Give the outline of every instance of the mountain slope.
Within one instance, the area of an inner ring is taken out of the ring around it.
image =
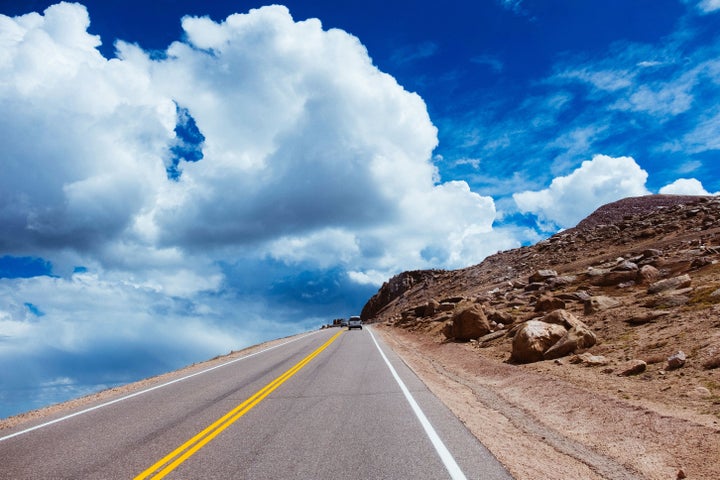
[[[388,281],[366,305],[362,316],[386,334],[418,369],[427,369],[427,382],[445,386],[444,401],[454,403],[469,387],[476,394],[455,412],[471,425],[479,410],[503,411],[502,405],[514,405],[532,419],[512,435],[520,442],[531,423],[541,425],[565,439],[553,445],[548,434],[534,440],[597,471],[601,478],[622,478],[628,472],[613,474],[613,461],[646,478],[673,478],[692,473],[689,478],[720,478],[718,462],[707,462],[720,451],[720,233],[720,197],[652,196],[626,199],[603,206],[576,226],[537,244],[492,255],[478,265],[455,271],[416,271],[401,274]],[[547,355],[556,338],[531,360],[518,354],[517,337],[532,325],[559,323],[557,318],[568,319],[595,342],[572,344],[557,355]],[[494,453],[510,464],[522,462],[500,442]],[[547,457],[549,474],[561,459],[546,454],[532,461],[536,464]],[[602,454],[608,465],[579,453],[583,449]],[[572,454],[561,450],[565,440],[578,443]],[[512,471],[523,479],[522,464]],[[499,398],[503,401],[483,402],[482,398]],[[488,443],[499,442],[498,438],[484,438]]]

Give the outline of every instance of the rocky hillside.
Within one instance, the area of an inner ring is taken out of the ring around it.
[[[362,319],[420,334],[438,343],[467,342],[478,354],[504,363],[561,365],[555,374],[585,382],[589,375],[598,382],[619,376],[631,376],[648,380],[633,394],[674,403],[679,398],[698,413],[720,416],[720,362],[720,198],[657,195],[625,199],[602,207],[579,224],[537,244],[495,254],[478,265],[455,271],[417,271],[403,273],[389,280],[363,308]],[[608,380],[606,387],[611,390],[614,384]],[[577,364],[591,368],[578,370]]]

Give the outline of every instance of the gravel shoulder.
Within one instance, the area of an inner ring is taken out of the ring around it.
[[[506,467],[518,479],[631,479],[720,478],[720,464],[716,461],[720,446],[720,428],[713,416],[688,415],[681,406],[675,413],[666,405],[659,409],[652,401],[628,400],[606,393],[595,385],[584,385],[569,378],[564,379],[531,365],[511,365],[479,356],[469,344],[441,343],[419,334],[376,324],[375,329],[429,387],[465,424],[469,429]]]

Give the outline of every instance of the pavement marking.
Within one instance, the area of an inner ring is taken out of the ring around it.
[[[466,480],[466,477],[453,457],[425,415],[396,371],[380,347],[370,328],[366,328],[377,348],[415,414],[419,420],[429,438],[447,470],[452,480]]]
[[[160,479],[164,477],[239,419],[317,356],[339,337],[345,330],[341,330],[318,348],[294,366],[271,382],[245,401],[231,410],[200,432],[134,478],[134,480],[142,480],[147,478]]]
[[[40,429],[101,408],[162,388],[214,370],[237,362],[266,352],[283,346],[319,332],[318,330],[303,335],[282,343],[242,357],[206,369],[156,386],[152,387],[88,408],[44,423],[28,428],[0,438],[0,442],[15,437]]]

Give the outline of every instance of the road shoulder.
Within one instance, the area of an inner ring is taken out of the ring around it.
[[[607,478],[629,479],[636,478],[664,479],[675,478],[681,470],[691,478],[720,478],[720,466],[709,460],[712,451],[720,451],[720,436],[716,430],[683,419],[669,417],[606,397],[550,377],[486,359],[457,344],[440,344],[405,331],[377,325],[374,329],[383,339],[511,473],[516,479],[553,478],[602,479]]]

